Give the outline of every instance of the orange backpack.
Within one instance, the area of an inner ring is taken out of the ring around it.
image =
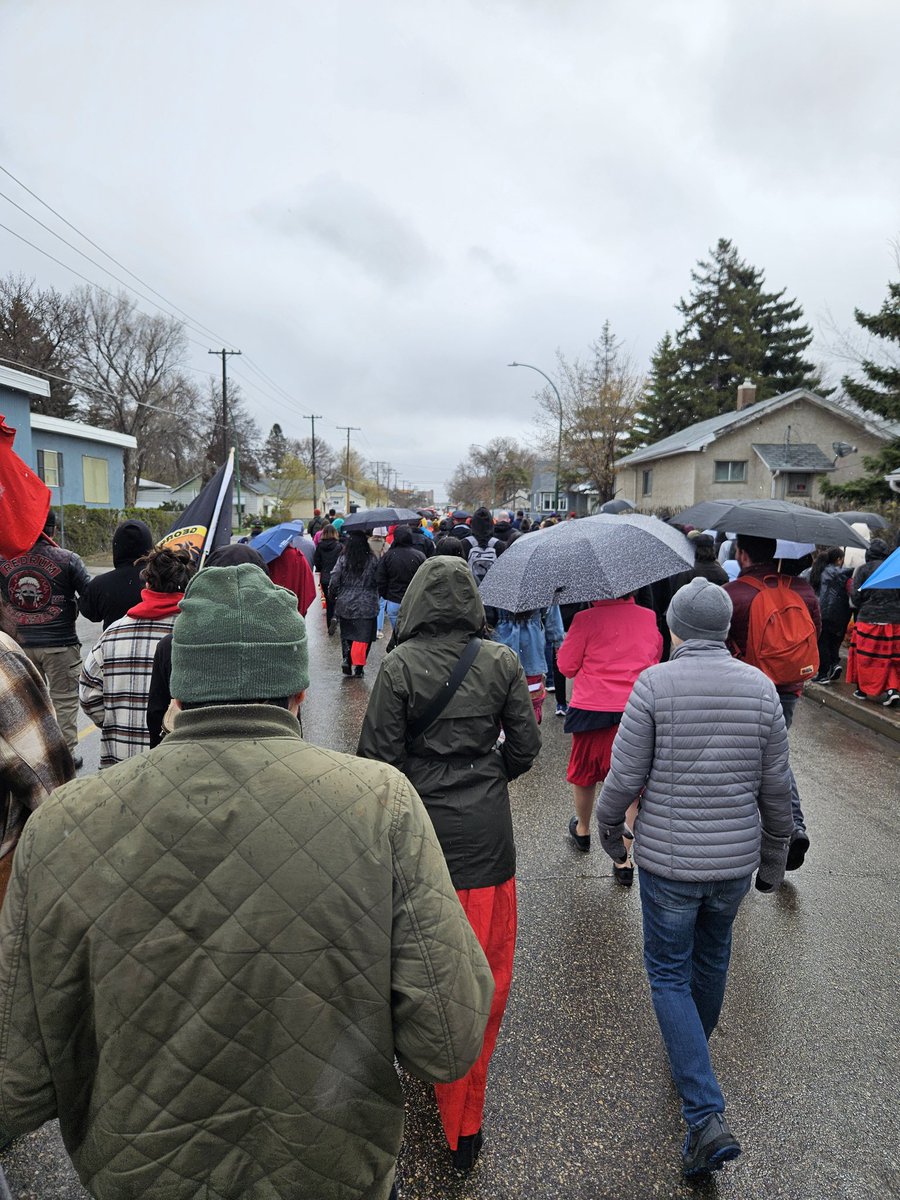
[[[819,669],[819,657],[815,625],[807,607],[790,585],[790,577],[771,575],[760,579],[744,576],[740,581],[756,588],[759,594],[751,601],[745,661],[759,668],[779,687],[812,679]]]

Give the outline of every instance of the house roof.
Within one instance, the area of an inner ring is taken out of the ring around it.
[[[138,488],[148,490],[158,489],[159,490],[172,490],[171,485],[143,478],[138,478]]]
[[[0,385],[11,389],[46,398],[50,396],[50,387],[49,382],[27,373],[10,368],[0,364]]]
[[[802,443],[789,444],[752,444],[752,448],[770,471],[785,471],[794,473],[831,471],[835,469],[833,461],[815,444]]]
[[[137,441],[134,436],[117,432],[107,429],[61,419],[32,412],[30,419],[31,429],[55,433],[65,436],[114,445],[125,448],[137,448]]]
[[[874,436],[888,440],[900,434],[900,427],[881,422],[871,414],[838,403],[808,390],[801,388],[759,401],[740,410],[730,411],[691,425],[616,461],[615,468],[629,467],[676,454],[701,451],[723,434],[751,423],[763,416],[803,399],[865,429]]]

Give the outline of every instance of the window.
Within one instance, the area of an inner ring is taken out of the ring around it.
[[[109,476],[107,459],[83,456],[84,503],[109,504]]]
[[[646,469],[642,471],[642,496],[650,496],[652,493],[653,473],[653,469]]]
[[[37,473],[48,487],[60,487],[61,454],[54,451],[38,449],[37,454]]]
[[[542,507],[542,511],[552,511],[553,507],[553,495],[549,494],[543,494]]]
[[[746,482],[746,460],[716,460],[714,466],[714,481],[719,483]]]
[[[810,493],[811,489],[811,478],[808,474],[789,473],[787,476],[787,493],[790,495],[806,495]]]

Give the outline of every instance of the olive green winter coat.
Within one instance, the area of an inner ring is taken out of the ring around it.
[[[359,742],[358,754],[394,765],[405,773],[421,797],[432,820],[457,889],[497,886],[515,875],[515,850],[507,782],[530,769],[542,743],[523,670],[515,653],[504,645],[486,640],[455,694],[433,724],[416,739],[408,739],[408,726],[425,712],[435,695],[445,685],[468,642],[484,629],[484,610],[472,572],[463,560],[437,555],[419,567],[402,601],[397,628],[397,647],[386,656],[373,687]],[[496,745],[502,728],[505,737],[501,746]]]
[[[427,815],[405,778],[391,769],[306,744],[293,715],[272,705],[196,709],[179,715],[176,731],[155,750],[62,788],[44,802],[25,827],[0,925],[0,1138],[36,1128],[56,1115],[82,1181],[96,1200],[382,1200],[389,1194],[403,1126],[403,1097],[393,1058],[429,1082],[463,1076],[479,1054],[493,990],[492,977],[456,896]]]

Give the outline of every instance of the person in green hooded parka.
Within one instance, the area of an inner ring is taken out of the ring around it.
[[[386,656],[372,691],[358,746],[358,755],[388,763],[404,772],[424,802],[447,861],[451,879],[491,967],[496,990],[480,1059],[463,1079],[434,1089],[455,1166],[466,1171],[473,1166],[484,1141],[481,1128],[488,1067],[509,994],[516,932],[515,849],[507,783],[530,769],[540,749],[540,736],[522,667],[515,653],[506,646],[485,640],[451,699],[427,728],[415,730],[471,641],[484,636],[484,608],[472,572],[463,560],[438,555],[421,565],[402,600],[396,631],[396,648]]]

